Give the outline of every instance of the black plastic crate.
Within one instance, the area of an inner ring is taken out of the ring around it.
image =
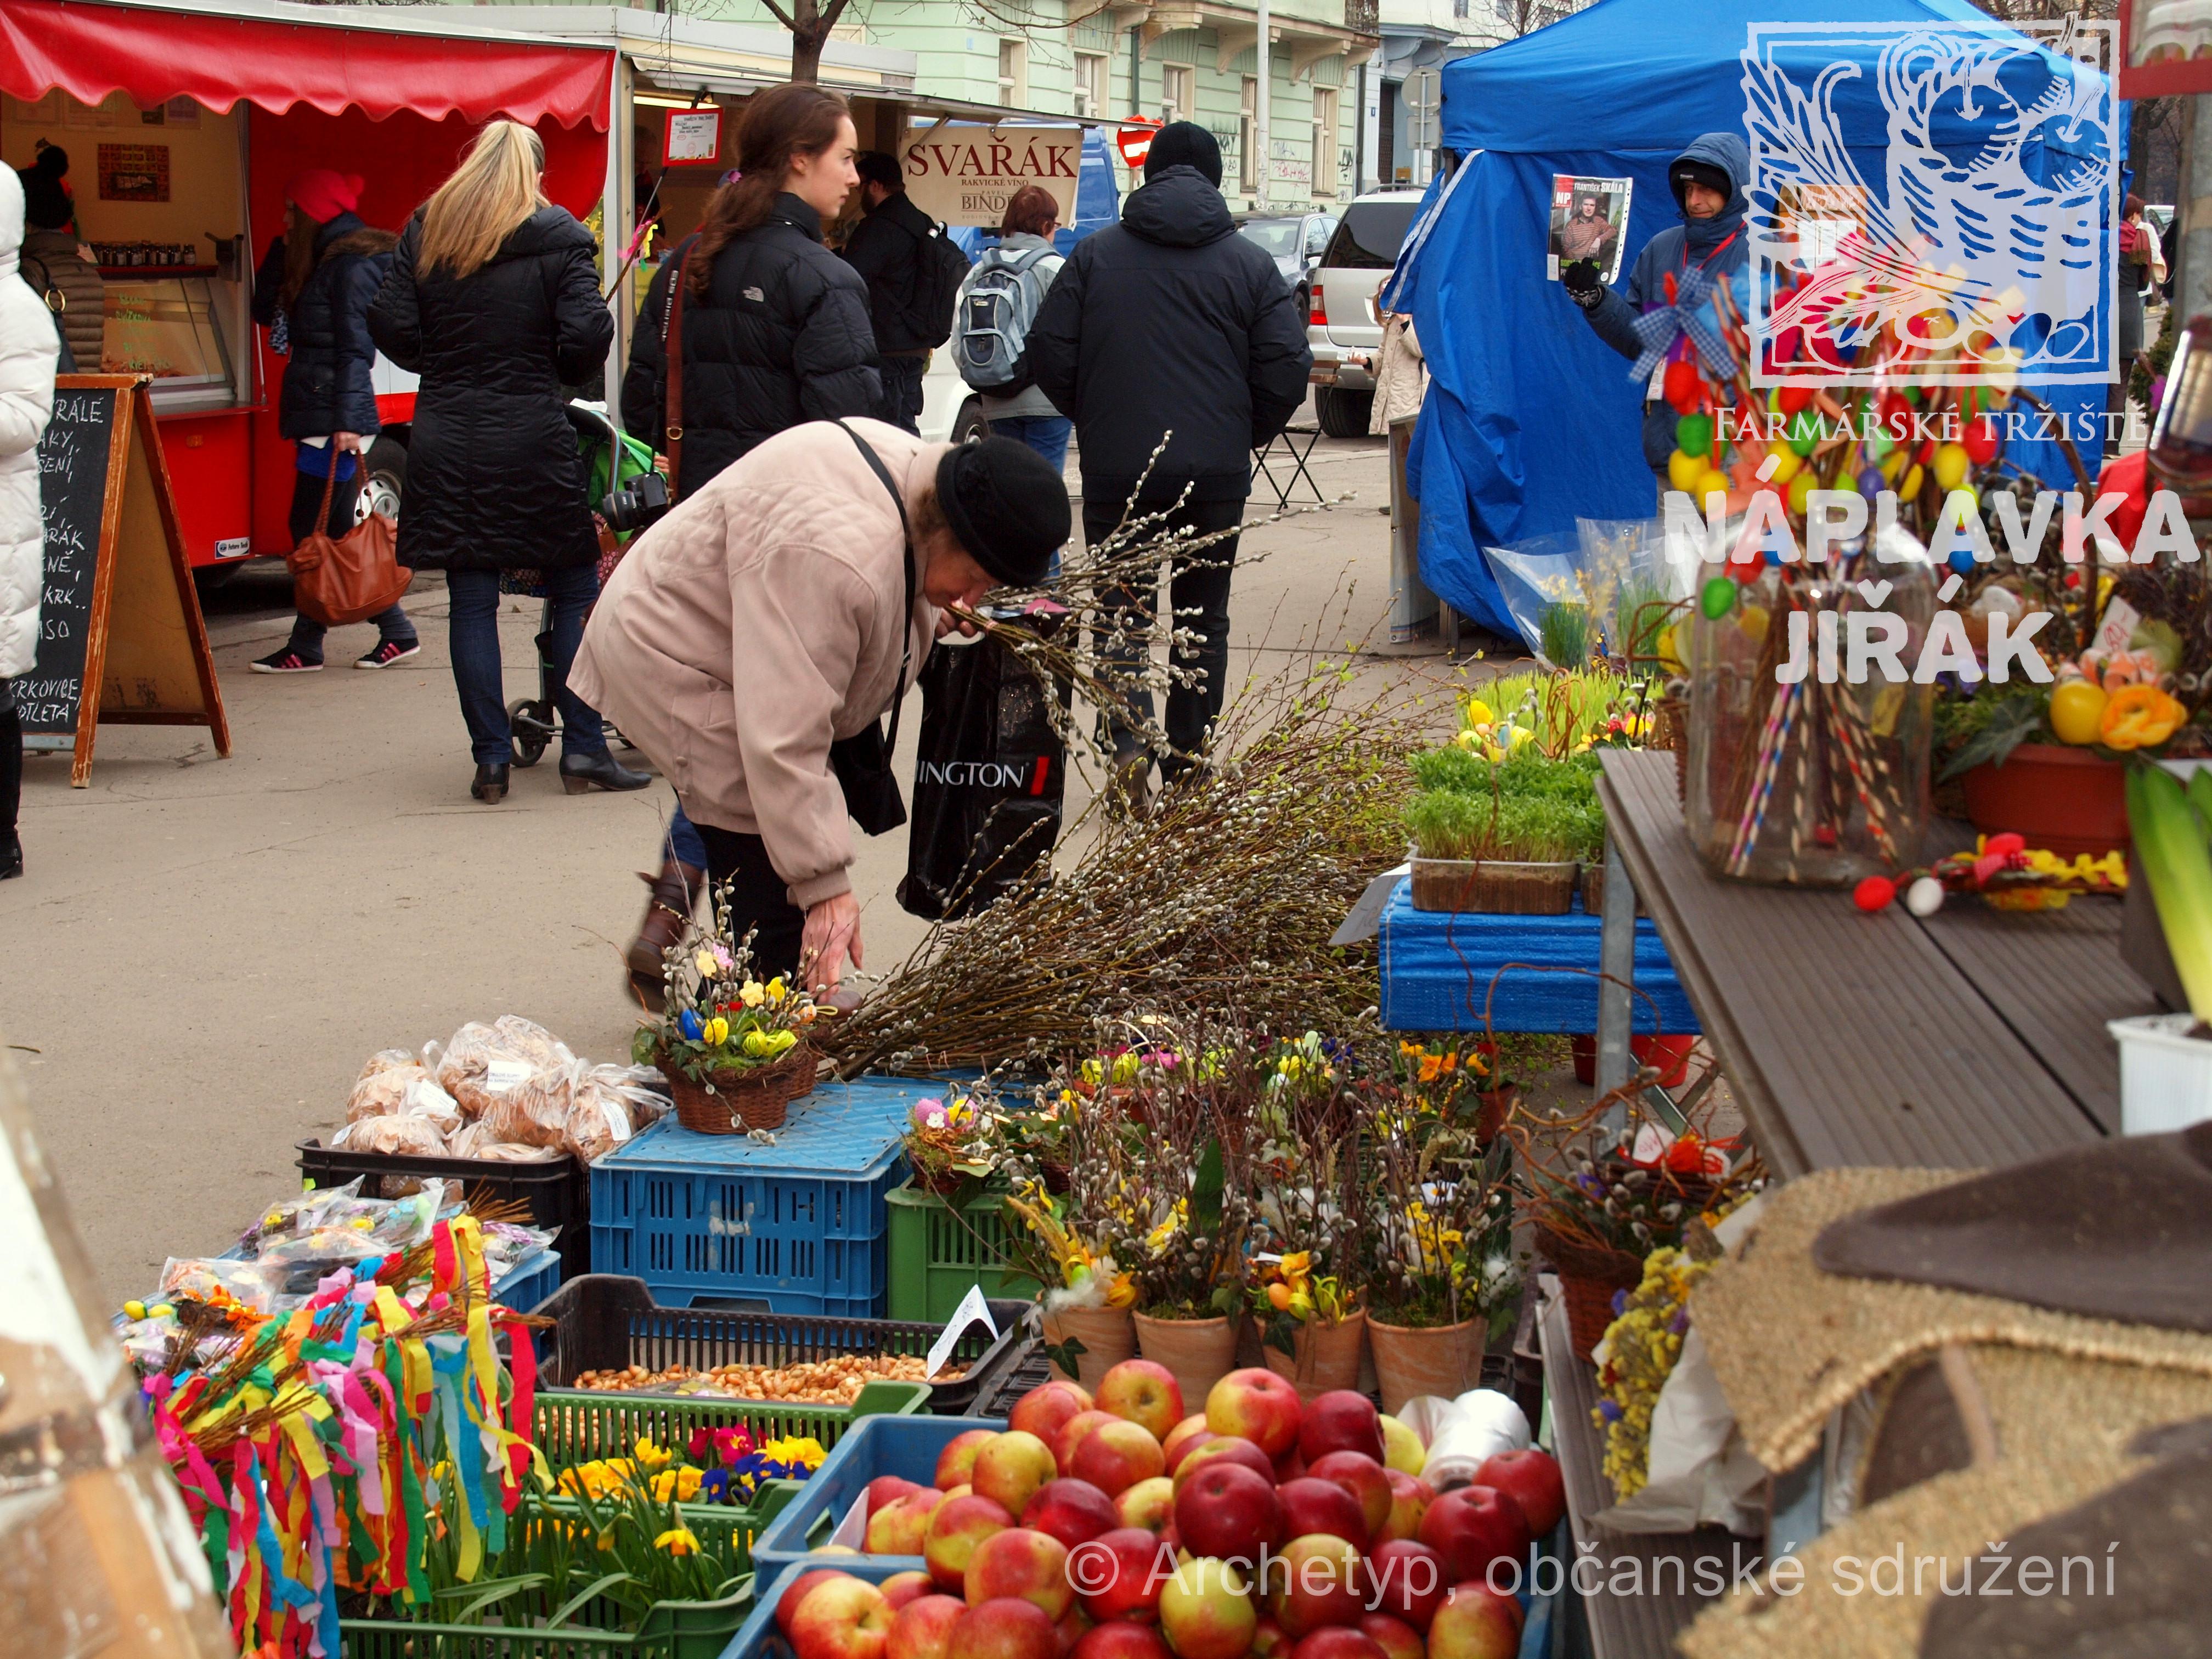
[[[964,1414],[981,1418],[1006,1418],[1023,1395],[1049,1381],[1054,1374],[1040,1336],[1032,1336],[1018,1350],[982,1390]]]
[[[587,1274],[570,1280],[534,1312],[556,1322],[538,1336],[541,1386],[562,1389],[580,1372],[641,1365],[653,1371],[679,1363],[702,1370],[724,1364],[782,1365],[829,1358],[842,1352],[927,1355],[942,1332],[941,1325],[823,1316],[789,1315],[701,1307],[681,1309],[659,1306],[644,1280],[620,1275]],[[1034,1304],[994,1299],[987,1304],[1000,1333],[994,1340],[981,1325],[971,1325],[957,1340],[952,1354],[965,1373],[951,1382],[927,1383],[931,1414],[962,1415],[1004,1371],[1025,1345],[1036,1342],[1036,1314]]]
[[[460,1182],[468,1193],[488,1188],[495,1198],[527,1202],[532,1225],[557,1231],[553,1248],[559,1255],[563,1281],[590,1272],[589,1169],[572,1155],[534,1163],[383,1154],[326,1147],[317,1139],[296,1144],[299,1170],[321,1188],[336,1187],[364,1176],[363,1193],[383,1197],[382,1179],[441,1178]]]

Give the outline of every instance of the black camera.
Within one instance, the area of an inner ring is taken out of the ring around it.
[[[605,495],[600,505],[600,514],[612,531],[618,534],[642,531],[666,514],[672,506],[666,481],[657,472],[648,472],[635,477],[628,488],[617,488]]]

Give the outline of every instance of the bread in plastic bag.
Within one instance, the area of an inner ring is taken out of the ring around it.
[[[380,1073],[418,1066],[417,1056],[404,1049],[390,1048],[372,1054],[359,1074],[359,1079],[364,1081]]]
[[[497,1140],[489,1133],[483,1123],[472,1123],[463,1128],[449,1143],[450,1156],[492,1162],[514,1163],[551,1161],[564,1155],[561,1148]]]
[[[438,1057],[434,1081],[455,1099],[464,1115],[472,1120],[484,1116],[496,1101],[536,1074],[572,1064],[575,1056],[540,1025],[519,1016],[505,1014],[488,1026],[473,1021],[457,1030]]]
[[[426,1116],[436,1122],[441,1132],[449,1134],[462,1127],[463,1119],[457,1102],[435,1083],[429,1072],[410,1062],[405,1068],[394,1068],[364,1076],[355,1086],[347,1103],[346,1116],[349,1123],[376,1116],[404,1114]]]
[[[426,1115],[403,1112],[370,1117],[349,1122],[334,1136],[331,1144],[334,1148],[390,1155],[441,1157],[449,1155],[446,1138],[434,1120]]]
[[[660,1082],[659,1073],[648,1068],[609,1065],[592,1066],[580,1060],[573,1071],[562,1139],[565,1147],[588,1164],[607,1154],[661,1116],[668,1108],[667,1097],[646,1084]]]

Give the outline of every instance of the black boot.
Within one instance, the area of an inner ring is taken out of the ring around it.
[[[20,715],[11,703],[4,712],[0,712],[0,880],[21,876],[24,869],[21,847],[17,833],[22,765]]]
[[[645,788],[653,781],[650,773],[623,768],[607,750],[588,755],[563,755],[558,766],[564,790],[570,794],[581,794],[594,787],[612,791],[633,791]]]
[[[470,789],[471,795],[477,800],[488,804],[495,804],[502,800],[507,793],[509,772],[509,765],[479,763]]]

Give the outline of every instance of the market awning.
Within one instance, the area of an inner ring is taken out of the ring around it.
[[[90,105],[121,90],[143,108],[183,95],[219,112],[241,100],[277,113],[303,103],[331,115],[355,106],[377,120],[404,110],[439,120],[457,113],[473,123],[501,115],[532,125],[549,118],[563,126],[607,130],[613,58],[611,52],[510,39],[457,37],[409,32],[401,12],[391,29],[338,26],[270,15],[238,15],[73,0],[0,0],[0,90],[32,102],[55,88]]]

